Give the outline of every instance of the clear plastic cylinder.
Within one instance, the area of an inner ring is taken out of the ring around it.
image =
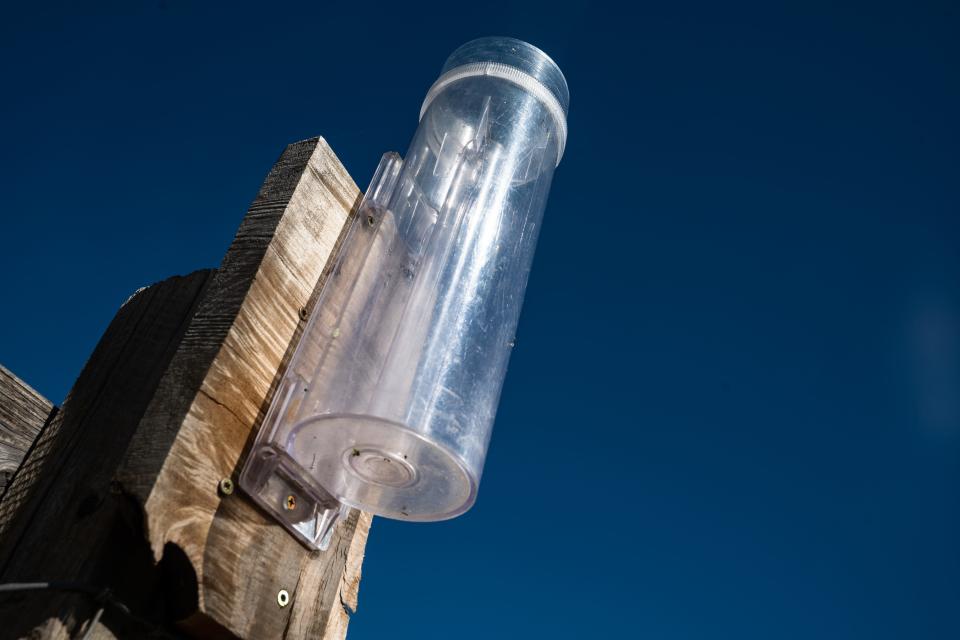
[[[266,490],[273,473],[302,491],[328,494],[344,504],[392,518],[426,521],[450,518],[466,511],[475,500],[553,172],[564,152],[568,91],[560,69],[547,55],[527,43],[507,38],[487,38],[467,43],[452,54],[425,99],[418,128],[405,157],[385,154],[336,259],[252,453],[244,481],[260,500],[283,500],[286,489]]]

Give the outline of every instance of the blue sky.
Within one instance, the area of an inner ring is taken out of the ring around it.
[[[462,518],[429,526],[374,520],[351,638],[627,637],[648,638],[960,638],[960,106],[960,17],[951,3],[716,3],[695,1],[619,8],[596,3],[286,4],[91,3],[46,3],[40,8],[5,8],[0,17],[2,219],[0,361],[54,401],[61,401],[119,304],[140,286],[218,263],[266,172],[288,142],[323,134],[362,187],[385,150],[404,151],[416,126],[419,105],[449,52],[474,36],[511,35],[539,45],[559,63],[570,85],[569,141],[553,187],[477,506]]]

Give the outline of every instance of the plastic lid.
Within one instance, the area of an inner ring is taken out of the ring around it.
[[[526,42],[511,37],[485,37],[470,41],[461,46],[450,55],[441,71],[441,75],[457,67],[473,63],[492,62],[516,68],[545,86],[556,97],[565,117],[568,113],[569,101],[569,90],[564,76],[557,64],[542,50]]]
[[[461,46],[449,56],[438,79],[431,87],[423,103],[420,114],[421,119],[434,98],[445,88],[454,82],[469,77],[485,75],[504,79],[520,86],[542,102],[556,121],[558,136],[558,165],[563,153],[567,135],[566,119],[569,103],[569,91],[565,78],[556,63],[545,53],[531,44],[510,37],[486,37],[471,41]]]

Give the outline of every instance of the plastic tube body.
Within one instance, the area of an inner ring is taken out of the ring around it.
[[[280,465],[294,485],[324,490],[340,502],[385,516],[413,520],[438,520],[466,512],[475,499],[551,181],[566,139],[566,85],[558,68],[543,52],[519,41],[497,38],[470,42],[453,54],[425,100],[419,126],[403,161],[395,154],[385,155],[352,224],[251,455],[250,483],[261,482]]]

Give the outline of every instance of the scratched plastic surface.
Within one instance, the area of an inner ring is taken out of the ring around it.
[[[424,102],[421,121],[404,160],[394,153],[385,154],[346,237],[256,443],[245,482],[263,497],[266,478],[280,468],[286,484],[315,494],[318,510],[324,506],[323,491],[342,503],[388,517],[423,521],[449,518],[465,512],[475,500],[553,172],[562,155],[566,134],[567,87],[560,71],[546,55],[530,45],[512,39],[494,38],[467,43],[451,56]],[[273,492],[283,500],[284,487]]]

